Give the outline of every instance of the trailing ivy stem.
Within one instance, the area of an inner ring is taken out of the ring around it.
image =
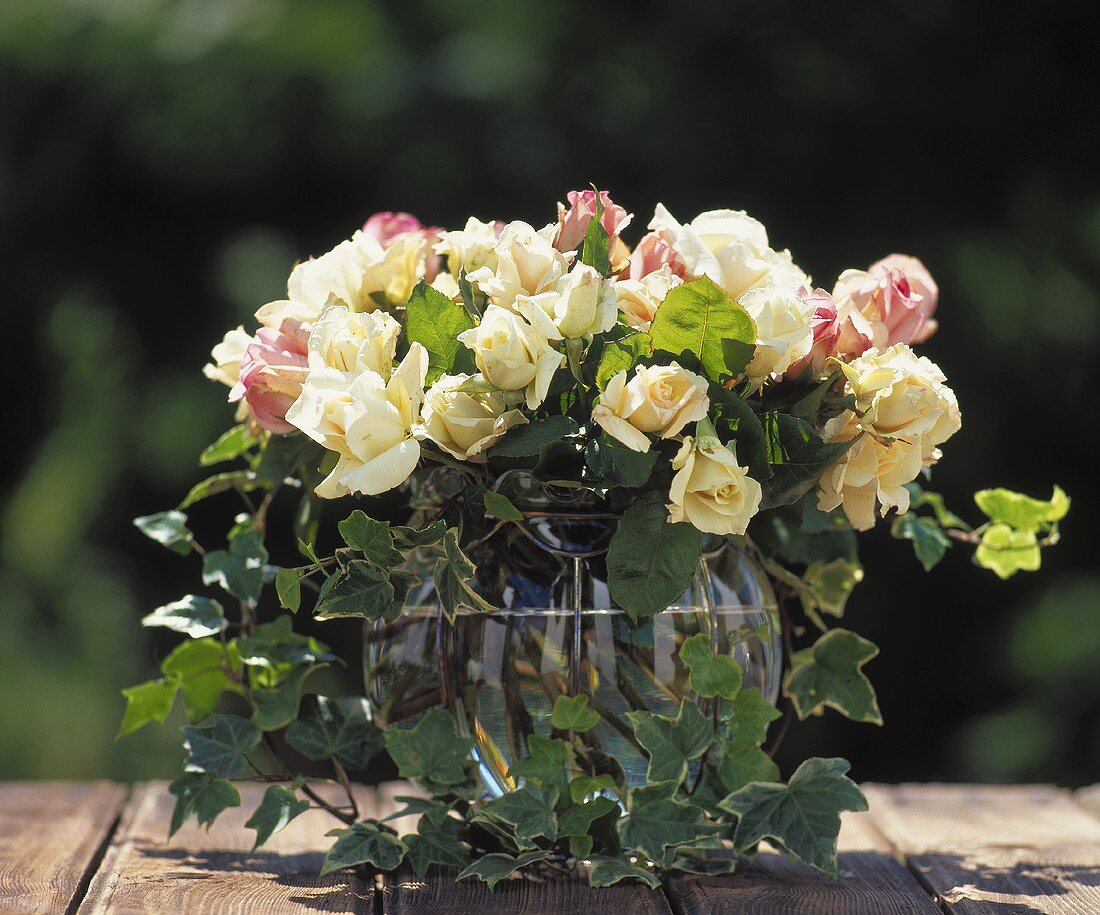
[[[303,782],[301,789],[304,794],[320,807],[347,825],[352,825],[358,820],[358,810],[353,801],[353,813],[346,813],[328,802],[315,792],[308,784]],[[266,732],[263,736],[264,744],[270,754],[286,776],[288,780],[292,779],[291,770],[279,752],[270,735]]]
[[[333,756],[331,760],[339,782],[343,788],[347,797],[352,814],[355,820],[359,820],[359,810],[358,805],[354,796],[350,780],[345,769],[341,763]]]

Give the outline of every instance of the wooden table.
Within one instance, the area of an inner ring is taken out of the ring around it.
[[[602,913],[701,915],[706,913],[941,914],[1100,913],[1100,785],[1074,793],[1047,786],[865,785],[871,811],[846,817],[840,843],[842,880],[833,881],[769,851],[733,876],[718,878],[676,877],[657,892],[633,885],[593,891],[580,878],[512,879],[491,895],[480,882],[455,884],[450,873],[432,873],[423,881],[408,873],[370,878],[347,872],[317,877],[332,822],[322,811],[307,811],[257,854],[249,854],[252,833],[241,825],[258,802],[261,789],[243,784],[244,807],[224,813],[209,832],[190,823],[171,842],[165,837],[172,803],[163,783],[126,786],[97,783],[0,783],[0,913],[190,913],[194,912],[287,913],[311,912],[414,913]],[[393,808],[393,797],[408,787],[394,784],[362,789],[361,808],[374,815]]]

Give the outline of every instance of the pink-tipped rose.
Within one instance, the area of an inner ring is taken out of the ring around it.
[[[286,412],[298,397],[307,372],[307,349],[309,329],[294,318],[286,318],[279,328],[261,327],[241,360],[239,380],[230,393],[230,402],[244,401],[252,418],[262,427],[275,434],[287,434],[297,430],[285,420]]]
[[[597,207],[596,192],[590,189],[569,191],[567,197],[569,208],[559,202],[558,207],[558,229],[554,244],[555,248],[563,252],[577,250],[582,243],[590,221],[596,213]],[[631,221],[633,215],[627,213],[624,208],[613,203],[608,191],[600,191],[600,199],[604,207],[601,222],[610,239],[613,247],[619,235]]]
[[[786,374],[790,377],[796,377],[807,371],[818,376],[825,374],[827,360],[832,356],[846,360],[862,355],[872,345],[872,327],[864,316],[849,306],[839,309],[832,295],[824,289],[816,288],[811,291],[804,286],[798,290],[798,294],[805,306],[813,309],[810,323],[813,334],[813,343],[810,354],[790,366]]]
[[[867,271],[849,270],[842,273],[832,294],[841,307],[848,303],[871,323],[873,330],[873,345],[882,350],[896,343],[912,344],[925,342],[939,326],[933,317],[938,301],[938,286],[920,260],[907,255],[893,254],[871,265]]]
[[[401,237],[411,234],[419,236],[425,243],[426,262],[425,271],[425,281],[430,283],[438,274],[440,266],[440,256],[433,251],[433,245],[438,240],[441,227],[425,226],[412,213],[383,211],[369,217],[363,226],[363,233],[376,239],[383,249],[388,249]]]
[[[650,232],[643,237],[630,256],[628,271],[628,278],[632,280],[640,280],[668,266],[673,276],[686,277],[686,269],[682,259],[671,244],[658,232]]]

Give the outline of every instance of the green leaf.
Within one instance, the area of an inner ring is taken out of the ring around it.
[[[274,785],[267,789],[259,806],[245,824],[246,828],[254,829],[257,834],[253,848],[253,852],[269,840],[271,836],[280,831],[299,815],[310,809],[310,802],[298,799],[294,791],[282,786]]]
[[[239,470],[216,474],[201,481],[192,488],[177,509],[184,510],[196,503],[212,496],[234,489],[244,492],[251,492],[257,487],[256,476],[251,471]]]
[[[387,572],[364,560],[354,560],[349,562],[344,570],[328,579],[323,587],[314,611],[315,618],[321,620],[348,617],[358,617],[370,620],[376,620],[382,617],[390,608],[395,596],[393,585]]]
[[[485,490],[483,494],[483,501],[488,514],[499,519],[507,521],[524,521],[524,516],[507,497],[500,493],[492,490]]]
[[[659,865],[666,859],[666,851],[677,846],[696,843],[718,833],[724,827],[705,821],[701,808],[665,797],[658,797],[639,804],[639,799],[647,795],[646,789],[635,789],[631,791],[630,813],[620,821],[620,829],[623,845],[627,848],[637,850]]]
[[[734,840],[735,850],[746,852],[764,839],[768,839],[785,853],[798,858],[833,877],[837,876],[836,851],[841,811],[865,811],[868,805],[857,785],[844,775],[850,767],[846,760],[813,758],[801,764],[787,785],[752,783],[726,797],[719,806],[738,817]]]
[[[758,416],[747,402],[732,391],[718,384],[710,384],[708,395],[711,401],[712,419],[716,429],[729,432],[739,464],[748,466],[750,475],[759,481],[769,479],[774,472],[769,461],[769,454],[764,429]]]
[[[165,676],[178,682],[183,695],[184,705],[190,721],[198,722],[212,714],[222,693],[226,691],[243,694],[243,687],[233,678],[240,673],[241,665],[233,641],[227,646],[212,637],[184,642],[177,647],[161,662],[161,671]]]
[[[246,754],[257,747],[261,739],[261,731],[252,721],[237,716],[216,715],[209,725],[183,727],[181,730],[184,736],[184,747],[189,752],[184,769],[189,772],[202,772],[229,778],[239,777],[249,769]]]
[[[515,856],[502,853],[494,853],[483,855],[459,873],[456,880],[463,880],[475,877],[488,884],[490,890],[494,890],[498,883],[507,878],[516,871],[531,864],[553,857],[553,853],[549,851],[534,850]]]
[[[459,545],[458,530],[451,528],[446,531],[443,540],[443,554],[435,562],[434,573],[437,595],[448,621],[453,622],[457,613],[464,607],[477,612],[491,612],[495,609],[475,592],[470,583],[476,572],[476,567],[462,551]]]
[[[587,835],[593,823],[614,811],[618,813],[620,809],[617,801],[604,796],[598,796],[588,801],[575,804],[560,814],[558,818],[558,837],[579,837]]]
[[[809,590],[800,595],[808,613],[820,611],[838,618],[842,617],[849,597],[854,588],[863,579],[863,572],[860,566],[844,558],[839,558],[828,562],[816,561],[810,564],[802,576],[802,580]]]
[[[657,310],[650,331],[653,348],[678,356],[687,350],[695,357],[710,380],[717,381],[725,377],[740,375],[752,358],[757,336],[755,323],[744,308],[732,300],[709,278],[703,277],[672,289]]]
[[[633,728],[636,737],[650,759],[647,777],[650,782],[671,781],[681,782],[687,774],[689,761],[700,758],[706,751],[714,738],[714,728],[712,723],[691,701],[683,701],[675,718],[662,716],[646,711],[628,712],[626,716]]]
[[[469,862],[470,854],[460,840],[463,822],[446,814],[446,810],[428,812],[420,818],[416,833],[404,837],[402,841],[406,844],[408,863],[418,877],[423,877],[433,864],[458,868],[465,867]]]
[[[336,656],[315,638],[294,631],[292,618],[284,614],[269,622],[256,626],[251,637],[239,639],[237,644],[239,657],[243,663],[253,669],[254,674],[258,668],[273,672],[277,676],[282,673],[288,673],[291,666],[319,664],[336,660]],[[262,685],[272,685],[271,677],[264,677]]]
[[[560,740],[545,738],[532,733],[527,739],[527,756],[516,761],[508,770],[509,777],[536,781],[544,785],[554,787],[564,796],[569,790],[569,745]]]
[[[557,819],[554,810],[560,794],[556,788],[530,782],[515,790],[484,802],[478,810],[478,815],[485,814],[514,827],[515,835],[523,840],[541,837],[552,840],[557,838]]]
[[[613,377],[621,371],[629,371],[639,359],[650,356],[653,350],[651,337],[648,333],[638,332],[627,334],[617,340],[607,341],[602,352],[596,375],[596,386],[601,392]]]
[[[610,485],[632,488],[642,488],[649,480],[661,454],[655,449],[645,452],[638,452],[616,440],[605,432],[601,432],[596,436],[590,437],[586,445],[585,455],[588,466],[596,477]]]
[[[199,825],[209,825],[225,809],[240,806],[241,798],[236,788],[225,778],[209,774],[189,772],[174,780],[169,786],[169,792],[177,798],[170,823],[169,838],[192,816],[196,815]]]
[[[277,730],[290,724],[297,716],[304,682],[317,666],[303,666],[295,669],[272,685],[265,687],[254,686],[251,694],[255,707],[251,721],[263,731]]]
[[[728,700],[735,699],[740,689],[743,678],[743,671],[735,659],[725,654],[715,654],[712,650],[709,636],[705,633],[698,633],[685,640],[680,650],[680,659],[690,670],[689,682],[692,688],[699,696],[708,698],[718,696]]]
[[[610,238],[602,223],[604,208],[600,193],[596,191],[596,213],[589,219],[580,254],[581,263],[591,266],[605,278],[610,272],[609,252]]]
[[[286,478],[292,476],[305,464],[314,470],[325,454],[323,446],[301,433],[294,433],[289,435],[272,435],[267,439],[256,470],[256,479],[259,484],[270,488],[280,486]]]
[[[334,700],[324,696],[317,696],[314,706],[287,729],[285,738],[293,748],[309,759],[319,761],[334,757],[343,765],[352,769],[364,769],[384,746],[382,731],[371,721],[369,704],[365,698],[352,696]]]
[[[280,568],[276,574],[275,585],[280,606],[295,613],[300,607],[301,601],[301,582],[304,574],[301,570],[294,568]]]
[[[423,282],[419,282],[414,289],[406,307],[405,329],[409,343],[418,342],[425,347],[429,358],[429,381],[445,373],[472,373],[476,370],[473,363],[472,354],[457,338],[460,333],[475,326],[473,320],[465,308]]]
[[[558,730],[582,733],[595,727],[600,721],[600,715],[588,706],[588,696],[581,694],[574,697],[559,695],[554,702],[551,717],[551,725]]]
[[[393,870],[402,862],[406,852],[406,845],[391,832],[382,829],[373,823],[362,822],[339,832],[339,838],[325,857],[320,873],[320,877],[340,869],[368,863],[382,872]]]
[[[917,482],[910,482],[903,487],[910,492],[910,509],[914,510],[929,505],[933,510],[935,518],[940,527],[946,529],[957,529],[970,532],[973,528],[964,520],[947,508],[945,500],[941,494],[925,490]]]
[[[765,700],[757,688],[750,688],[739,691],[734,699],[723,707],[724,716],[727,720],[725,732],[730,739],[748,741],[758,745],[764,741],[769,723],[781,717],[779,710],[773,705]]]
[[[410,548],[435,544],[442,539],[447,529],[446,524],[443,520],[439,520],[424,528],[418,529],[403,526],[391,527],[391,532],[397,541],[405,548]]]
[[[403,554],[395,549],[393,535],[387,522],[375,520],[360,510],[354,510],[351,515],[338,524],[340,535],[350,548],[363,552],[367,561],[382,568],[390,568],[401,564],[404,560]]]
[[[661,885],[660,878],[654,873],[628,863],[620,859],[603,856],[592,856],[590,860],[589,883],[592,887],[606,887],[614,885],[624,880],[638,880],[652,889],[658,889]]]
[[[668,523],[667,491],[652,490],[644,493],[627,508],[611,539],[607,556],[608,582],[612,597],[635,620],[653,615],[665,609],[683,595],[695,572],[701,550],[702,534],[689,523]]]
[[[237,599],[254,602],[259,600],[264,581],[264,567],[269,557],[264,545],[264,533],[258,529],[239,530],[230,537],[228,551],[223,550],[210,552],[203,557],[202,581],[207,585],[217,584]]]
[[[833,708],[852,720],[882,725],[882,720],[874,690],[862,670],[863,665],[878,654],[878,648],[871,642],[847,630],[835,629],[820,637],[812,647],[796,653],[790,658],[791,668],[784,681],[784,694],[790,698],[800,719],[822,714],[825,706]]]
[[[146,627],[163,627],[197,638],[214,635],[225,630],[228,625],[222,605],[217,601],[194,595],[187,595],[178,601],[159,607],[142,619],[142,625]]]
[[[738,790],[751,782],[771,782],[778,781],[780,774],[778,767],[772,759],[754,742],[745,740],[733,740],[725,747],[717,769],[718,778],[727,793]]]
[[[891,535],[896,539],[907,539],[912,542],[914,553],[926,571],[930,571],[940,562],[950,545],[950,541],[941,529],[937,521],[931,518],[918,516],[911,511],[897,517],[891,527]]]
[[[199,460],[200,466],[207,466],[235,459],[242,455],[255,444],[256,440],[249,431],[246,424],[239,424],[226,431],[217,440],[202,451]]]
[[[428,711],[412,729],[390,729],[383,734],[386,748],[403,778],[423,778],[442,785],[451,785],[463,782],[466,776],[464,765],[473,744],[472,740],[458,736],[454,720],[445,709],[436,707]]]
[[[617,793],[617,786],[614,779],[609,775],[604,774],[596,776],[577,775],[569,783],[569,794],[572,801],[576,804],[583,802],[588,796],[598,792],[611,791]]]
[[[1069,510],[1070,500],[1061,487],[1055,486],[1050,501],[1039,500],[1004,488],[982,490],[975,494],[975,503],[994,523],[1003,524],[1018,531],[1038,532],[1063,519]]]
[[[151,721],[163,723],[171,708],[180,685],[178,679],[162,678],[125,688],[121,691],[127,703],[123,720],[116,739],[132,733]]]
[[[192,549],[192,534],[187,525],[187,515],[177,509],[135,518],[132,523],[146,536],[180,555],[188,555]]]
[[[564,439],[579,434],[579,427],[576,421],[565,415],[551,415],[513,428],[496,444],[487,453],[490,458],[523,458],[539,456],[544,449],[559,443]]]
[[[764,428],[773,475],[762,482],[763,496],[760,509],[767,509],[793,503],[817,485],[824,471],[843,456],[855,440],[825,444],[814,428],[803,420],[781,413],[769,413],[764,415]]]
[[[1041,564],[1041,554],[1036,533],[1030,530],[1014,530],[1005,524],[992,524],[983,534],[974,556],[975,562],[982,567],[994,571],[1001,579],[1007,579],[1019,571],[1034,571],[1039,569]]]

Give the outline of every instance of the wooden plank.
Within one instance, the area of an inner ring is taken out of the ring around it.
[[[894,859],[892,848],[872,826],[867,814],[844,814],[838,847],[841,878],[834,881],[810,867],[769,850],[762,851],[755,861],[729,876],[717,877],[678,876],[668,882],[668,891],[674,911],[680,915],[738,915],[742,913],[803,913],[813,915],[941,915],[941,911],[914,877]]]
[[[1049,786],[904,785],[891,788],[869,785],[863,787],[871,803],[871,817],[875,826],[906,856],[910,869],[953,912],[962,915],[1021,915],[1040,912],[1055,915],[1093,915],[1100,910],[1100,823],[1066,792]]]
[[[334,841],[324,833],[338,824],[327,812],[311,809],[293,821],[256,853],[250,853],[255,833],[243,825],[260,802],[264,785],[238,783],[243,806],[223,812],[208,831],[191,821],[169,842],[166,832],[175,800],[162,782],[136,787],[105,860],[93,879],[79,913],[146,913],[170,915],[217,912],[278,913],[311,912],[374,913],[374,882],[347,871],[322,877],[318,876],[324,854]],[[359,802],[367,807],[373,803],[370,790],[364,788]]]
[[[0,783],[0,911],[24,913],[71,912],[92,874],[126,798],[126,787],[102,781],[89,783]]]
[[[1096,784],[1078,790],[1075,794],[1075,799],[1095,816],[1100,817],[1100,784]]]

